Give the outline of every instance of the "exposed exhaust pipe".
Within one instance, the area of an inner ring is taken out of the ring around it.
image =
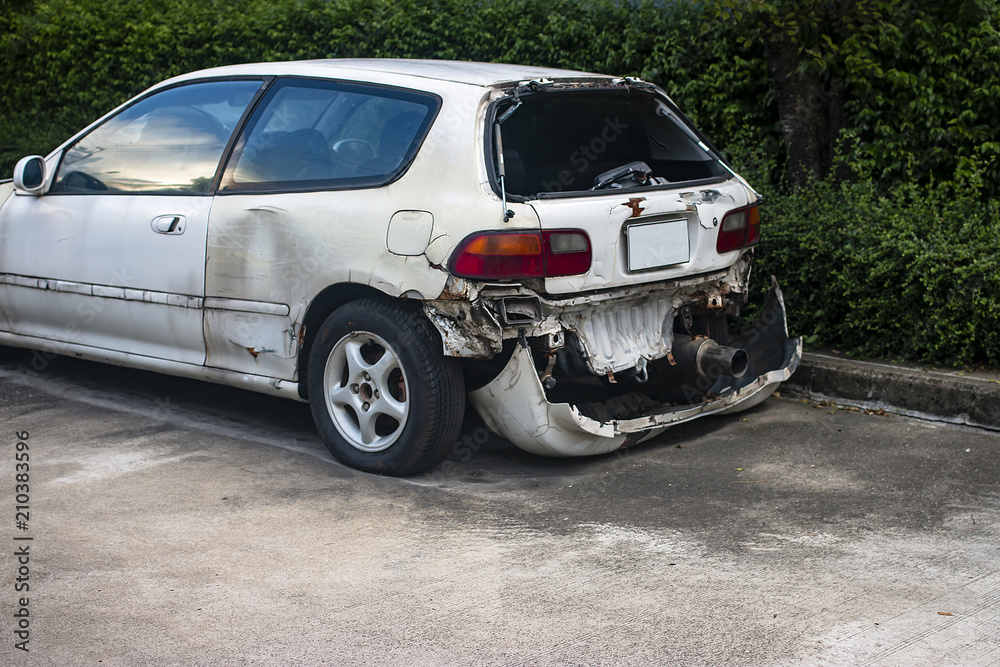
[[[677,369],[690,373],[694,373],[714,379],[722,375],[738,378],[744,375],[749,365],[749,358],[745,350],[720,345],[714,340],[704,337],[693,338],[686,334],[675,333],[672,353]]]

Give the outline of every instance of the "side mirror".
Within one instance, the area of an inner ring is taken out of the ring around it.
[[[40,194],[45,181],[45,162],[43,157],[37,155],[25,157],[18,161],[14,169],[13,179],[16,190],[29,194]]]

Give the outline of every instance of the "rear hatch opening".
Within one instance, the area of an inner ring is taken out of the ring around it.
[[[487,151],[493,164],[494,188],[501,194],[499,175],[501,150],[505,174],[503,189],[514,201],[551,197],[580,195],[607,189],[652,188],[717,183],[729,178],[731,173],[718,156],[669,100],[652,86],[580,87],[551,85],[525,90],[517,89],[492,104],[493,132],[488,132]]]
[[[492,102],[487,114],[485,146],[492,188],[503,201],[505,222],[513,215],[507,202],[525,203],[535,210],[542,233],[578,233],[589,240],[593,252],[587,270],[545,276],[544,292],[560,295],[642,284],[716,272],[732,266],[751,243],[745,237],[719,244],[723,223],[736,221],[730,214],[755,204],[757,195],[726,163],[659,88],[642,82],[584,84],[533,83],[510,89]]]

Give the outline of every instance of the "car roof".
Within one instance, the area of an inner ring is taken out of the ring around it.
[[[285,75],[341,77],[363,80],[367,74],[392,75],[427,79],[487,87],[505,83],[543,79],[560,80],[610,80],[615,77],[599,74],[551,68],[509,64],[439,60],[397,59],[327,59],[319,60],[276,62],[227,66],[194,72],[173,80],[219,75]]]

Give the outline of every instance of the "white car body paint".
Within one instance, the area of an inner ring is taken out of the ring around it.
[[[433,215],[427,211],[419,211],[405,210],[395,212],[390,220],[386,241],[386,248],[393,254],[407,257],[423,255],[429,244],[433,230]]]

